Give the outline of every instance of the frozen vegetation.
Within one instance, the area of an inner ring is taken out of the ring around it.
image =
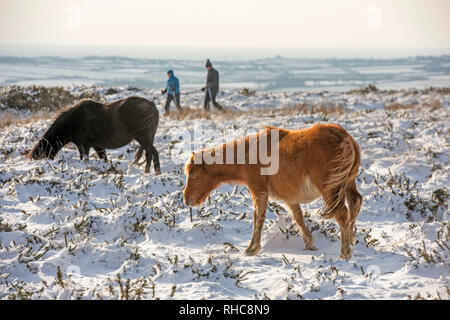
[[[162,175],[144,174],[144,168],[131,165],[138,146],[134,143],[116,150],[106,150],[110,161],[106,163],[92,155],[89,161],[80,161],[77,150],[70,146],[63,148],[55,160],[29,161],[24,156],[50,124],[58,108],[85,97],[110,101],[132,95],[139,95],[155,101],[161,112],[164,101],[158,90],[119,87],[115,88],[70,86],[65,89],[50,88],[47,101],[41,87],[4,88],[0,96],[1,129],[0,134],[0,299],[327,299],[450,299],[450,254],[449,213],[448,209],[450,176],[450,97],[448,89],[381,91],[373,87],[339,93],[327,92],[224,90],[218,100],[230,110],[223,114],[213,111],[209,116],[201,112],[202,92],[192,91],[182,95],[182,106],[190,110],[179,114],[174,111],[167,117],[161,116],[155,144],[160,153]],[[194,128],[201,126],[203,133],[196,146],[217,144],[252,133],[268,124],[293,129],[308,127],[315,122],[333,122],[342,125],[362,147],[362,161],[357,183],[364,202],[356,224],[358,242],[349,261],[339,259],[340,237],[338,226],[334,220],[323,220],[317,213],[323,202],[319,200],[302,206],[307,224],[316,240],[317,251],[304,251],[304,245],[284,207],[274,201],[269,203],[260,254],[250,257],[242,254],[251,237],[253,209],[250,195],[246,187],[225,185],[214,191],[203,206],[191,210],[183,204],[182,194],[185,181],[183,166],[193,148],[186,133],[193,137]]]

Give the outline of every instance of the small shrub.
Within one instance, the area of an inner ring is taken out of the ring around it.
[[[109,95],[116,94],[120,91],[119,90],[114,88],[108,88],[106,92],[105,91],[105,95]]]
[[[375,85],[371,84],[370,84],[366,86],[358,89],[351,90],[347,93],[352,94],[365,94],[377,92],[381,92],[380,91]]]
[[[254,96],[255,96],[256,93],[257,92],[248,88],[243,88],[243,89],[239,91],[239,93],[247,97]]]
[[[87,99],[100,100],[100,95],[94,90],[89,90],[86,88],[82,88],[79,92],[73,93],[62,87],[55,87],[33,86],[28,87],[15,86],[5,87],[0,91],[0,103],[5,109],[28,110],[32,112],[45,111],[55,111],[73,104],[82,99]]]

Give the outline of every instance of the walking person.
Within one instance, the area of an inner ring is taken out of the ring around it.
[[[206,91],[204,103],[204,107],[205,111],[209,112],[210,108],[210,102],[212,102],[215,108],[222,111],[225,109],[221,105],[216,102],[216,96],[219,90],[219,74],[217,70],[213,68],[211,63],[209,59],[207,59],[205,66],[207,70],[207,75],[206,86],[202,88],[202,91]]]
[[[160,91],[164,94],[167,93],[167,97],[165,105],[165,111],[164,115],[169,115],[170,105],[173,99],[175,105],[179,111],[181,110],[180,101],[180,91],[179,82],[178,78],[174,76],[174,74],[172,70],[167,71],[168,78],[165,90]]]

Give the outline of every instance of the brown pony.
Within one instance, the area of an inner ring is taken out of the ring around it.
[[[326,204],[326,211],[321,215],[325,218],[335,218],[341,229],[341,258],[347,259],[351,258],[351,245],[356,243],[354,225],[362,203],[362,197],[357,190],[355,181],[360,163],[360,148],[350,135],[338,124],[316,124],[307,129],[291,130],[269,127],[254,136],[250,136],[215,148],[205,149],[192,154],[185,166],[187,180],[184,195],[185,204],[194,206],[201,205],[210,192],[223,183],[233,183],[246,185],[250,191],[254,206],[253,233],[251,241],[245,252],[250,255],[256,255],[261,249],[260,241],[267,203],[269,197],[285,201],[289,209],[290,213],[300,230],[308,250],[315,249],[312,235],[305,224],[299,203],[311,202],[321,196]],[[262,174],[261,170],[273,164],[265,161],[259,152],[256,160],[250,151],[256,142],[273,140],[278,136],[277,151],[271,145],[267,147],[267,155],[273,156],[278,151],[278,171],[273,174]],[[205,161],[205,155],[226,159],[226,161]],[[238,149],[242,150],[245,145],[245,162],[238,159]]]

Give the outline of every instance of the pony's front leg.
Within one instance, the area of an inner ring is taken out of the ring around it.
[[[87,160],[89,157],[89,153],[90,147],[85,146],[81,145],[77,145],[78,150],[80,155],[80,160],[84,160],[83,159]]]
[[[314,239],[310,231],[305,224],[301,208],[299,204],[297,203],[289,203],[288,206],[292,217],[299,229],[303,239],[306,245],[306,250],[314,250],[316,249],[314,245]]]
[[[101,159],[107,162],[108,161],[107,156],[105,150],[100,148],[94,147],[95,150],[99,158],[100,159]]]
[[[261,235],[263,226],[265,219],[266,210],[268,198],[268,192],[264,191],[265,192],[261,192],[255,193],[251,192],[254,206],[253,232],[251,241],[248,247],[245,251],[245,254],[250,255],[256,255],[261,249]]]

